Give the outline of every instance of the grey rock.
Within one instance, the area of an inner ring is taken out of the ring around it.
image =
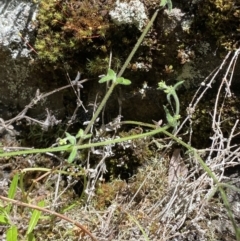
[[[37,10],[37,4],[32,1],[10,0],[1,0],[0,3],[0,47],[5,48],[11,52],[12,58],[23,57],[28,57],[30,52],[32,51],[30,47],[27,44],[30,40],[34,38],[35,25],[34,24],[36,20]]]

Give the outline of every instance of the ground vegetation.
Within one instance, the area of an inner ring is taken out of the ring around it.
[[[194,240],[240,240],[239,188],[240,182],[236,170],[239,165],[239,92],[234,88],[239,52],[236,33],[227,38],[227,31],[222,28],[227,13],[234,29],[237,30],[238,6],[235,1],[191,1],[185,10],[198,11],[195,20],[168,1],[162,1],[159,5],[152,1],[144,1],[146,14],[141,18],[132,10],[133,15],[121,25],[122,17],[118,8],[128,10],[135,6],[142,7],[138,1],[65,1],[61,0],[51,1],[41,0],[39,4],[39,29],[35,47],[38,54],[35,65],[42,61],[46,67],[61,72],[61,67],[66,73],[67,84],[45,93],[38,89],[29,103],[12,119],[0,119],[0,161],[2,170],[0,204],[1,239],[8,240],[169,240],[189,241]],[[29,114],[37,105],[42,104],[56,93],[71,89],[75,107],[67,118],[61,120],[47,108],[44,118],[34,118]],[[91,93],[91,100],[85,101],[83,95],[87,85],[94,88],[89,76],[95,76],[97,85],[102,87]],[[28,136],[24,136],[17,126],[21,126],[30,131]],[[213,54],[212,45],[215,40],[220,55]],[[200,71],[204,60],[209,61],[208,70]],[[211,61],[219,56],[218,65],[212,68]],[[154,116],[144,115],[146,109],[154,110]],[[79,112],[84,113],[88,117],[80,121]],[[88,71],[87,78],[83,78],[80,70]],[[210,32],[211,42],[203,36]],[[200,24],[205,16],[209,16],[204,24]],[[150,105],[145,104],[153,99]],[[71,77],[74,70],[76,76]],[[132,98],[137,98],[137,104]]]

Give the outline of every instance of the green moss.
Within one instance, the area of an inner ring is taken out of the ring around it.
[[[83,1],[70,0],[72,1],[60,0],[41,0],[39,8],[38,20],[39,24],[37,40],[36,39],[35,47],[38,52],[39,57],[50,62],[56,62],[60,59],[72,52],[82,48],[86,48],[89,43],[93,42],[93,39],[99,39],[104,37],[109,27],[109,20],[101,15],[101,11],[108,9],[112,5],[103,5],[98,2],[85,0]]]
[[[198,15],[199,17],[197,21],[201,24],[201,23],[205,23],[205,31],[206,31],[216,38],[217,42],[221,45],[227,49],[231,49],[234,48],[234,44],[236,41],[238,36],[239,22],[240,18],[239,9],[240,5],[234,0],[205,0],[200,2],[201,6],[199,6],[198,11]]]
[[[95,207],[99,210],[103,210],[110,205],[111,205],[111,203],[116,197],[119,192],[127,186],[126,182],[121,180],[114,180],[113,182],[107,183],[99,183],[97,188],[96,191],[96,198],[94,198]]]
[[[112,50],[112,55],[111,66],[115,71],[119,70],[122,64],[122,60],[126,59],[141,33],[137,27],[125,25],[117,26],[110,20],[109,11],[113,9],[115,5],[115,1],[106,0],[103,5],[102,0],[91,1],[87,0],[80,1],[74,0],[42,0],[39,5],[38,24],[38,31],[36,41],[34,46],[38,54],[38,58],[49,66],[54,65],[54,69],[61,68],[63,62],[68,64],[73,69],[75,68],[83,70],[84,73],[91,75],[101,74],[105,73],[109,65],[109,55]],[[148,12],[157,6],[154,0],[143,0]],[[142,56],[147,56],[150,46],[146,46],[141,52]]]
[[[98,56],[92,60],[89,60],[87,64],[87,69],[90,74],[95,75],[100,74],[104,74],[108,68],[110,60],[108,56],[104,58],[102,58],[99,56]],[[121,60],[118,58],[115,57],[111,60],[112,66],[111,68],[115,69],[116,71],[119,70],[122,64]]]

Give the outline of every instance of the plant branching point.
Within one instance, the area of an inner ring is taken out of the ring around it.
[[[169,86],[163,81],[162,81],[158,83],[158,89],[163,90],[167,95],[167,100],[170,105],[171,106],[172,106],[171,99],[172,96],[175,102],[175,110],[173,115],[170,114],[170,112],[166,106],[164,106],[164,109],[166,113],[166,118],[169,126],[174,128],[174,129],[178,126],[180,117],[179,113],[180,111],[180,104],[179,99],[176,92],[177,89],[184,81],[177,82],[174,86]]]

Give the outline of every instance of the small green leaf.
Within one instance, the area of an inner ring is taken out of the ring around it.
[[[80,129],[77,134],[76,137],[76,138],[83,137],[84,136],[84,132],[83,129]]]
[[[171,11],[172,9],[172,1],[170,0],[167,1],[168,10]]]
[[[168,0],[161,0],[160,6],[163,7],[167,4]]]
[[[41,211],[35,209],[32,214],[29,224],[27,232],[27,235],[29,235],[33,230],[36,226],[41,215]],[[39,202],[38,205],[39,207],[43,207],[44,205],[44,200],[43,200]]]
[[[81,129],[80,129],[76,136],[76,138],[87,139],[91,137],[93,135],[91,134],[87,134],[87,135],[83,133],[85,132]]]
[[[102,77],[99,81],[99,83],[102,83],[112,80],[112,77],[107,75],[107,76]]]
[[[0,208],[0,223],[3,224],[10,224],[9,218],[8,215],[6,208],[2,206],[2,202],[0,205],[1,205]]]
[[[158,83],[158,89],[163,90],[167,88],[167,86],[165,82],[163,81],[162,81]]]
[[[110,69],[108,69],[108,71],[107,75],[112,76],[110,77],[115,78],[116,76],[116,72],[115,74],[114,70]]]
[[[160,7],[165,7],[167,5],[168,6],[168,10],[171,11],[172,9],[172,1],[170,0],[161,0]]]
[[[68,211],[74,209],[72,208],[76,207],[76,203],[74,203],[70,205],[65,208],[60,212],[63,213],[64,213]]]
[[[76,138],[67,132],[65,132],[65,134],[67,138],[67,140],[71,143],[69,144],[75,145],[76,143]]]
[[[7,236],[6,234],[7,240],[8,241],[17,241],[18,231],[16,226],[11,226],[7,231]]]
[[[8,193],[8,198],[14,199],[16,192],[18,184],[19,175],[17,174],[15,174],[11,182],[11,183]]]
[[[116,82],[123,85],[130,85],[131,83],[131,81],[122,77],[118,78],[117,78]]]
[[[9,224],[9,220],[7,218],[4,214],[1,214],[0,217],[0,223],[3,224]]]
[[[17,189],[18,184],[19,176],[18,174],[15,174],[11,182],[11,183],[8,193],[8,198],[13,199],[14,199]],[[8,204],[7,209],[6,207],[6,212],[9,213],[11,209],[12,205],[13,204]]]
[[[182,81],[177,82],[174,86],[174,89],[177,90],[179,86],[183,84],[184,82],[184,80]]]
[[[103,83],[108,81],[113,80],[114,83],[116,80],[116,74],[112,69],[108,69],[108,72],[106,76],[102,77],[99,81],[99,83]]]
[[[77,154],[77,148],[75,147],[73,147],[71,152],[69,156],[67,161],[69,162],[67,163],[72,163],[74,160]]]
[[[91,134],[86,134],[88,135],[84,135],[83,139],[88,139],[93,135]]]
[[[180,115],[176,115],[172,116],[166,106],[163,105],[164,109],[166,113],[166,118],[168,123],[171,127],[175,127],[179,124],[178,121],[180,119]]]

